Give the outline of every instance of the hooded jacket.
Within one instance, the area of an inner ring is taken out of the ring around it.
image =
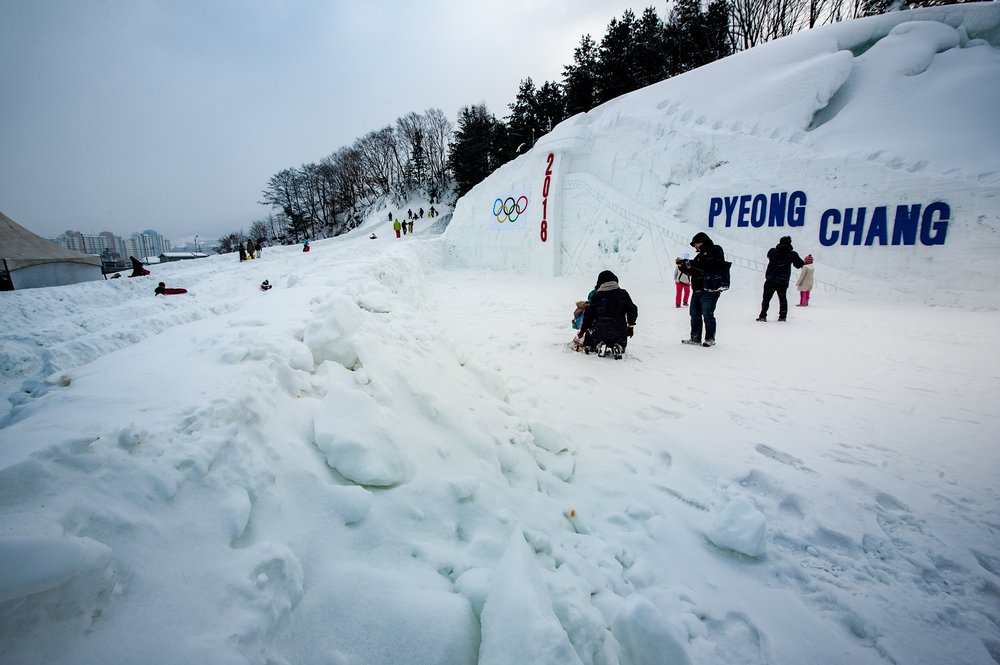
[[[790,236],[783,236],[776,247],[769,250],[767,254],[768,264],[765,275],[765,280],[772,283],[787,286],[790,280],[792,264],[797,268],[803,268],[804,260],[793,250]]]
[[[682,262],[679,266],[680,271],[691,276],[691,287],[694,292],[704,291],[704,279],[706,274],[717,274],[725,268],[726,263],[723,249],[712,241],[705,232],[698,232],[691,241],[692,248],[697,242],[702,244],[693,260]]]
[[[610,271],[602,271],[598,278],[596,288],[591,298],[590,305],[586,308],[581,326],[581,330],[590,332],[590,338],[593,344],[601,343],[626,345],[629,325],[635,325],[638,311],[628,292],[618,286],[618,278]]]

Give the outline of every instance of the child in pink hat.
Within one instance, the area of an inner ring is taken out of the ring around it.
[[[800,292],[800,303],[796,306],[803,307],[808,306],[810,294],[814,281],[814,277],[813,256],[810,254],[803,259],[804,265],[800,271],[796,283],[796,287]]]

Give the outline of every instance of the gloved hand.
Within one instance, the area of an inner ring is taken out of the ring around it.
[[[633,337],[634,331],[634,327],[630,325],[627,329],[627,335],[629,338]]]

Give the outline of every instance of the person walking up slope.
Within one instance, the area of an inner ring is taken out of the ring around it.
[[[715,314],[717,303],[722,291],[728,289],[730,284],[729,271],[731,264],[726,260],[722,247],[713,243],[706,233],[700,232],[695,235],[690,243],[697,253],[693,260],[677,259],[676,263],[681,272],[690,276],[692,292],[690,303],[691,331],[689,339],[683,339],[682,343],[709,347],[715,345],[717,325]],[[703,327],[705,336],[704,342],[702,342]]]
[[[787,320],[788,307],[786,294],[790,279],[792,264],[797,268],[803,268],[804,262],[794,250],[790,236],[783,236],[776,247],[770,249],[767,254],[768,264],[765,275],[761,308],[757,321],[766,322],[769,305],[772,296],[777,292],[779,303],[779,316],[778,321],[783,322]]]
[[[805,257],[803,266],[796,281],[796,286],[800,293],[800,302],[797,306],[803,307],[808,306],[809,302],[810,293],[814,283],[814,273],[813,258],[811,254]]]

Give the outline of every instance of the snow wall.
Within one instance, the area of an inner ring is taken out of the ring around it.
[[[734,263],[734,281],[758,286],[768,249],[789,234],[800,254],[815,256],[819,289],[916,297],[933,303],[999,306],[1000,176],[1000,3],[976,3],[895,13],[832,25],[772,42],[621,97],[563,122],[525,154],[496,171],[459,201],[445,237],[455,261],[465,266],[543,275],[583,275],[589,280],[604,268],[616,270],[625,285],[641,280],[672,281],[674,258],[692,250],[688,244],[695,232],[706,231]]]

